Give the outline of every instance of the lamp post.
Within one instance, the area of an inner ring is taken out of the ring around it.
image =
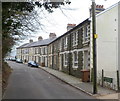
[[[96,51],[96,40],[97,36],[96,31],[96,11],[95,13],[96,7],[95,0],[92,0],[92,27],[93,41],[93,94],[97,94],[97,64]]]

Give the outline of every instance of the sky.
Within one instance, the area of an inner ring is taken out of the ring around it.
[[[41,29],[37,31],[34,35],[35,36],[30,36],[26,39],[21,42],[21,43],[16,46],[14,46],[12,51],[11,55],[15,56],[16,52],[14,51],[16,51],[16,47],[17,47],[25,43],[29,42],[29,39],[33,39],[33,41],[37,41],[39,36],[42,36],[44,40],[45,39],[49,38],[49,33],[56,33],[57,37],[65,33],[67,30],[66,28],[68,23],[75,24],[77,25],[86,19],[89,18],[90,14],[89,13],[89,9],[92,3],[91,0],[70,0],[72,4],[63,6],[61,8],[55,9],[54,10],[53,14],[52,12],[51,14],[46,11],[43,10],[42,13],[40,9],[36,8],[37,11],[39,16],[43,16],[45,18],[41,20],[38,20],[44,25],[43,29],[45,30],[41,30]],[[103,5],[105,9],[120,1],[120,0],[95,0],[96,4]]]

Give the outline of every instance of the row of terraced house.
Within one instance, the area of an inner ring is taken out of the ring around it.
[[[82,78],[83,71],[88,70],[90,71],[89,80],[87,81],[91,81],[92,79],[93,58],[93,46],[92,39],[93,41],[92,34],[92,24],[91,17],[78,24],[79,25],[73,24],[68,24],[67,27],[67,32],[62,35],[58,37],[57,38],[55,33],[50,33],[49,37],[48,39],[44,39],[40,36],[37,41],[33,42],[33,40],[30,40],[30,42],[23,45],[17,48],[17,58],[21,59],[24,61],[35,61],[40,64],[40,66],[48,67],[57,70],[61,71],[79,78]],[[96,5],[96,18],[97,32],[98,36],[96,44],[97,44],[97,73],[98,83],[101,84],[102,82],[102,77],[101,79],[102,74],[102,70],[104,70],[104,85],[117,90],[119,85],[116,84],[118,84],[118,80],[116,71],[120,71],[120,63],[118,62],[120,58],[119,59],[120,47],[119,43],[120,35],[120,27],[119,29],[120,23],[120,2],[118,2],[118,3],[112,6],[107,9],[105,9],[100,5]]]

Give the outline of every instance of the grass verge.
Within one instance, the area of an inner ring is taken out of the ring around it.
[[[8,79],[12,71],[12,70],[8,64],[6,63],[8,62],[2,62],[2,96],[4,93],[8,83]]]

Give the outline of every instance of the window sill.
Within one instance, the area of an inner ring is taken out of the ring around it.
[[[68,65],[64,65],[65,69],[67,66]]]
[[[78,68],[78,66],[73,66],[73,70],[77,70]]]
[[[84,41],[83,44],[89,43],[90,41],[89,39],[88,41]]]

